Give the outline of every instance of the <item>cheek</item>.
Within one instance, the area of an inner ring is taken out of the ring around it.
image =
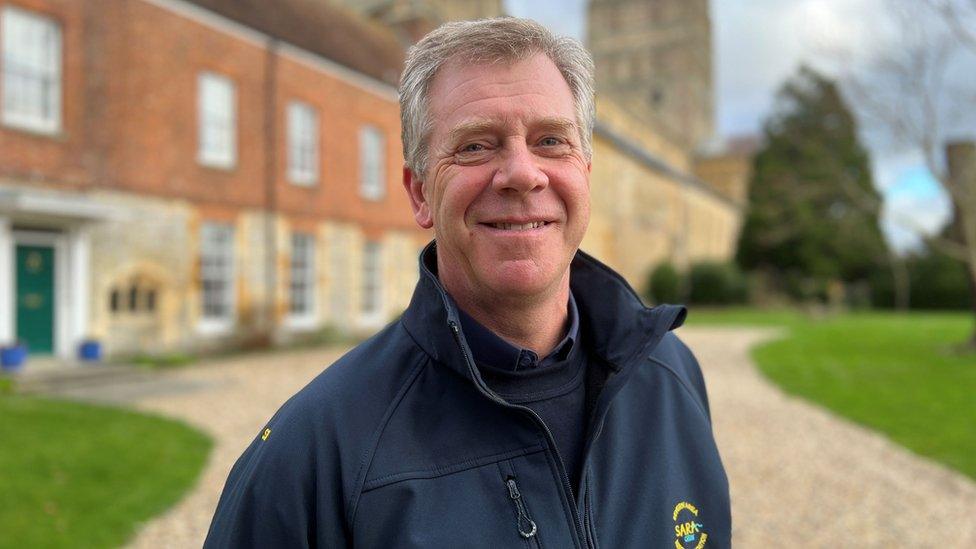
[[[568,209],[574,210],[578,213],[585,210],[588,211],[590,200],[590,188],[588,178],[579,176],[581,175],[575,171],[566,175],[560,181],[562,182],[559,188],[560,193]]]
[[[487,187],[483,182],[485,178],[474,172],[459,175],[451,180],[445,185],[441,202],[441,209],[448,222],[465,222],[468,215],[472,213],[476,204]]]

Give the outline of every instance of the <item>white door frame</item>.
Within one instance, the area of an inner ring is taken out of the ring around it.
[[[0,345],[5,345],[13,342],[15,335],[14,321],[15,301],[15,292],[13,284],[13,278],[15,270],[14,244],[11,229],[11,223],[9,218],[0,215]]]

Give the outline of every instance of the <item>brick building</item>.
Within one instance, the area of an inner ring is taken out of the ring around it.
[[[373,330],[399,313],[407,304],[417,277],[416,254],[432,234],[416,227],[400,184],[402,159],[395,87],[408,43],[443,20],[501,14],[502,1],[293,0],[0,0],[0,346],[22,339],[36,355],[70,357],[83,339],[98,338],[111,355],[200,349],[271,338],[278,340],[331,326],[346,331]],[[731,258],[740,224],[748,161],[727,147],[694,148],[667,127],[689,105],[679,102],[660,103],[666,117],[635,108],[615,93],[601,94],[594,143],[591,225],[582,247],[616,268],[640,289],[653,266],[668,259],[683,267],[696,260]],[[670,82],[668,90],[695,89],[694,102],[711,101],[711,77],[693,70],[687,82]],[[698,117],[689,135],[697,139],[711,132],[711,110]],[[711,47],[706,28],[673,48]],[[708,9],[678,10],[700,24]],[[609,7],[594,1],[594,13],[608,13]],[[645,56],[645,42],[633,44]]]
[[[0,345],[22,339],[35,354],[71,357],[78,343],[89,336],[101,340],[109,353],[149,352],[222,345],[235,338],[280,337],[333,324],[346,330],[371,329],[383,324],[405,307],[416,278],[416,252],[431,236],[417,228],[399,184],[402,164],[396,84],[404,50],[390,31],[325,3],[305,0],[233,2],[225,0],[0,0],[0,287]]]

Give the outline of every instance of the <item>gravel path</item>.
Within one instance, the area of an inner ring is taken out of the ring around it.
[[[260,354],[212,362],[205,365],[165,372],[175,382],[197,382],[210,386],[208,391],[183,392],[166,397],[159,396],[147,398],[136,403],[137,408],[181,419],[211,435],[216,443],[197,485],[179,504],[145,526],[133,541],[131,547],[149,549],[200,547],[203,543],[224,482],[234,462],[281,404],[315,377],[325,367],[341,356],[342,350],[321,350]]]
[[[758,374],[748,357],[748,348],[775,335],[774,331],[732,328],[680,329],[679,334],[695,352],[703,368],[710,397],[714,430],[730,481],[733,509],[733,538],[736,547],[976,548],[976,483],[956,472],[915,455],[874,432],[841,419],[826,410],[782,393]]]
[[[963,548],[976,547],[976,484],[959,474],[914,455],[869,430],[848,423],[819,408],[783,394],[759,377],[748,358],[749,347],[774,335],[769,330],[681,328],[680,333],[702,362],[711,401],[715,433],[731,482],[735,547],[848,547]],[[337,351],[312,350],[235,358],[167,373],[173,382],[196,383],[208,389],[166,396],[150,395],[135,404],[139,408],[182,419],[215,436],[216,445],[198,486],[173,509],[145,526],[131,545],[139,548],[200,547],[225,479],[235,459],[281,403],[341,354]]]

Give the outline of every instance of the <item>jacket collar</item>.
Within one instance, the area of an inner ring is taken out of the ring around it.
[[[565,335],[547,356],[541,357],[531,350],[513,344],[501,337],[466,313],[463,309],[458,309],[459,316],[463,333],[478,366],[485,366],[499,370],[513,372],[544,368],[546,365],[564,360],[570,353],[579,338],[579,315],[575,301],[570,291],[567,308],[568,324]]]
[[[634,290],[619,274],[584,252],[578,250],[570,266],[570,283],[580,317],[580,329],[589,347],[588,351],[617,369],[626,367],[641,355],[645,356],[667,332],[681,326],[686,316],[685,307],[672,305],[660,305],[653,308],[646,308]],[[461,324],[457,307],[436,276],[436,242],[432,241],[421,251],[419,264],[420,276],[410,303],[402,318],[403,326],[420,347],[436,361],[445,364],[466,378],[481,377],[467,365],[471,352],[460,330]]]

